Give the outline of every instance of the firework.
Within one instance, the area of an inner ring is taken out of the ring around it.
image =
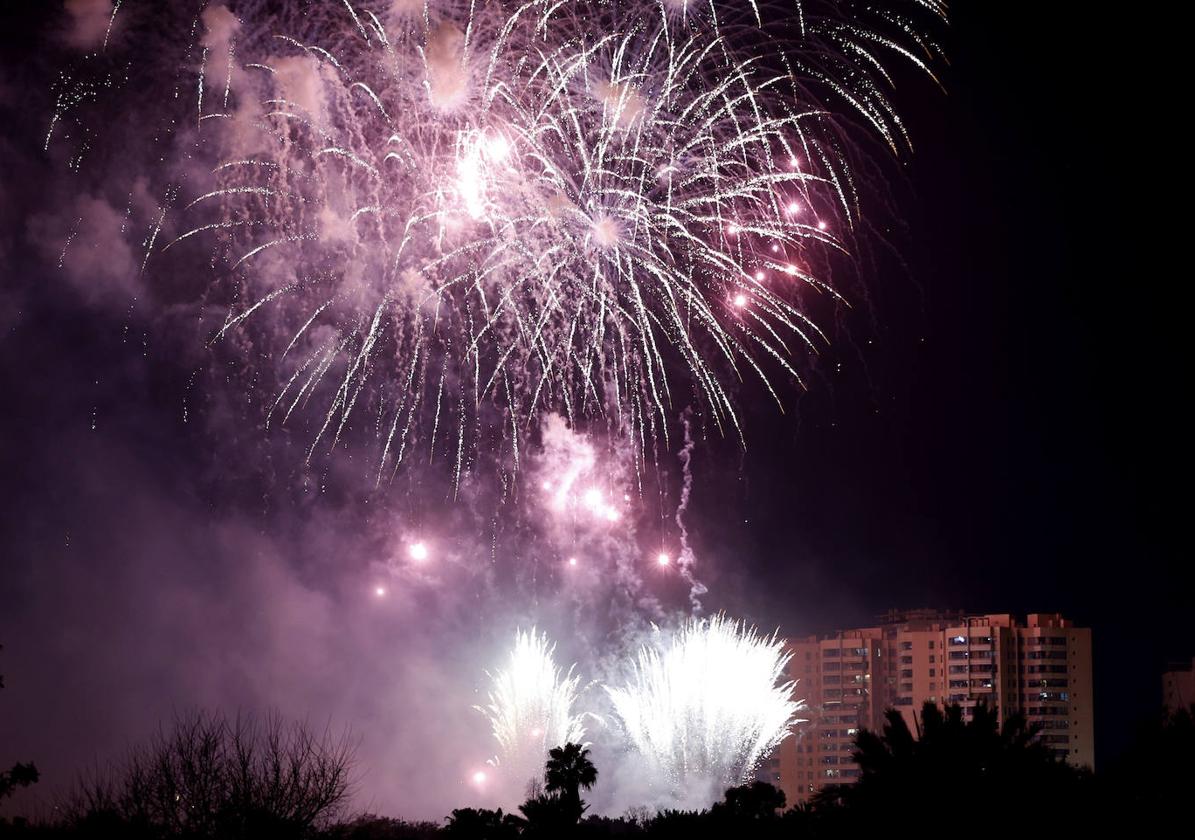
[[[730,383],[752,375],[780,402],[777,380],[799,381],[799,356],[825,339],[807,313],[804,295],[837,296],[826,279],[830,253],[844,249],[860,208],[853,168],[861,127],[896,151],[908,143],[889,96],[888,61],[907,61],[928,73],[939,50],[924,34],[946,14],[941,0],[915,0],[872,6],[798,0],[791,6],[636,0],[533,0],[523,3],[400,0],[389,4],[315,0],[305,3],[234,2],[235,21],[217,5],[205,11],[195,123],[205,148],[218,150],[210,180],[178,207],[177,236],[152,237],[161,251],[200,241],[212,242],[232,288],[223,334],[268,320],[277,385],[266,424],[284,422],[309,402],[320,406],[311,447],[335,445],[357,416],[379,439],[378,481],[395,470],[418,442],[454,463],[456,478],[482,446],[505,440],[517,466],[521,441],[545,412],[558,412],[574,424],[597,416],[642,446],[667,431],[672,413],[693,402],[719,431],[741,434]],[[604,500],[596,499],[598,514],[615,515]]]
[[[794,683],[782,681],[788,659],[782,639],[760,636],[754,629],[720,615],[707,619],[689,619],[670,639],[657,629],[653,641],[638,652],[626,686],[606,689],[630,745],[645,759],[652,777],[675,798],[695,801],[747,780],[756,767],[790,732],[804,703],[793,698]]]
[[[573,710],[580,690],[580,678],[574,675],[572,666],[566,672],[556,665],[554,658],[555,647],[546,634],[533,629],[529,631],[518,631],[505,667],[489,674],[491,686],[486,707],[478,707],[489,719],[499,751],[493,763],[513,787],[512,794],[521,795],[526,782],[541,775],[549,749],[567,743],[582,743],[585,736],[584,715]]]

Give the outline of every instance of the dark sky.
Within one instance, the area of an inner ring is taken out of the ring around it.
[[[997,612],[1058,611],[1095,630],[1097,761],[1116,755],[1136,720],[1157,706],[1163,663],[1195,655],[1195,620],[1182,551],[1190,464],[1187,352],[1178,292],[1187,273],[1174,254],[1183,243],[1163,201],[1184,198],[1177,185],[1179,124],[1146,24],[1038,2],[954,3],[943,92],[903,79],[901,103],[917,150],[891,187],[890,251],[877,243],[862,278],[869,295],[840,319],[818,374],[783,417],[764,404],[748,412],[748,447],[699,446],[690,529],[711,590],[709,603],[793,635],[859,625],[888,609],[923,606]],[[32,757],[57,781],[153,729],[173,709],[190,705],[275,705],[290,715],[327,717],[399,746],[369,750],[372,801],[392,810],[418,801],[428,776],[459,771],[446,755],[424,774],[427,741],[391,717],[385,691],[405,692],[404,716],[440,709],[458,685],[435,683],[422,659],[452,657],[454,633],[358,608],[351,593],[368,582],[373,516],[316,491],[322,476],[294,467],[299,447],[282,445],[250,465],[227,457],[260,434],[252,423],[219,425],[212,416],[254,416],[232,399],[194,394],[194,354],[133,305],[112,303],[113,279],[70,295],[44,244],[56,212],[78,199],[71,175],[41,153],[54,72],[37,45],[54,31],[44,11],[15,16],[2,27],[0,238],[0,637],[7,687],[0,697],[0,765]],[[467,708],[425,737],[470,726]],[[233,430],[216,442],[196,425]],[[407,790],[392,801],[380,793],[388,784]]]
[[[844,373],[806,395],[798,420],[773,423],[769,447],[751,447],[742,472],[751,524],[725,533],[723,549],[746,545],[741,559],[767,587],[768,616],[806,630],[860,622],[890,607],[926,606],[997,612],[1057,611],[1094,630],[1098,756],[1111,758],[1127,742],[1133,721],[1158,705],[1162,665],[1195,656],[1194,612],[1182,530],[1191,450],[1189,409],[1179,408],[1188,352],[1178,310],[1173,221],[1163,208],[1177,148],[1152,122],[1168,110],[1165,38],[1130,16],[1092,17],[1065,3],[954,3],[946,97],[914,96],[908,102],[916,152],[907,173],[913,199],[899,198],[909,240],[896,242],[907,260],[907,274],[888,264],[868,283],[875,296],[870,310],[851,321],[849,346],[837,348]]]

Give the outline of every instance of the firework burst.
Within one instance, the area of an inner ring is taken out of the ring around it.
[[[788,658],[781,639],[759,635],[754,629],[720,615],[707,619],[690,619],[670,638],[657,629],[651,643],[640,649],[625,686],[606,689],[629,743],[646,760],[651,778],[659,780],[676,799],[708,799],[709,794],[746,781],[761,760],[771,753],[799,721],[795,715],[805,706],[792,695],[796,684],[783,680]]]
[[[905,60],[928,73],[938,50],[922,33],[945,15],[938,0],[909,0],[881,10],[851,3],[797,2],[791,7],[690,2],[539,0],[524,3],[399,0],[390,4],[314,1],[295,4],[241,2],[204,11],[196,131],[219,159],[193,198],[178,202],[177,234],[158,243],[163,250],[208,240],[225,278],[229,311],[219,336],[263,318],[276,327],[270,347],[277,384],[266,424],[284,422],[308,403],[319,406],[310,451],[336,445],[358,416],[378,438],[378,481],[393,473],[418,443],[454,463],[457,479],[483,447],[505,446],[517,467],[521,442],[545,412],[558,412],[574,424],[596,416],[643,447],[667,432],[672,413],[691,403],[721,432],[741,435],[730,384],[753,375],[780,402],[780,381],[799,381],[799,357],[825,340],[801,298],[837,295],[826,280],[829,254],[844,249],[860,207],[852,166],[861,126],[896,151],[907,143],[890,98],[886,62]]]
[[[549,749],[568,743],[582,743],[585,737],[584,714],[574,711],[580,688],[580,678],[574,675],[572,666],[566,672],[555,664],[555,647],[546,634],[533,629],[526,631],[518,630],[505,667],[488,674],[491,685],[487,705],[478,708],[489,720],[500,751],[493,763],[510,783],[520,787],[512,792],[520,795],[524,784],[541,775]]]

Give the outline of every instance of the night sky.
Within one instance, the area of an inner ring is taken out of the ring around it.
[[[898,96],[916,151],[884,191],[891,215],[872,219],[889,233],[871,244],[858,281],[867,293],[832,326],[834,343],[784,415],[745,387],[747,445],[699,440],[689,527],[709,594],[706,604],[792,636],[866,624],[888,608],[932,607],[980,612],[1059,612],[1094,631],[1098,764],[1116,758],[1140,719],[1158,706],[1163,664],[1195,655],[1195,612],[1185,568],[1190,466],[1186,325],[1179,301],[1185,280],[1178,223],[1180,117],[1165,99],[1154,32],[1131,18],[1092,20],[1057,3],[953,3],[943,94],[922,79],[901,78]],[[102,264],[57,268],[56,220],[79,212],[80,177],[42,150],[62,46],[53,4],[7,4],[0,33],[0,266],[0,674],[0,766],[33,758],[51,786],[150,732],[175,709],[197,706],[261,708],[349,725],[365,737],[366,804],[391,813],[440,817],[437,775],[461,773],[458,744],[482,733],[459,689],[432,660],[471,667],[470,601],[440,591],[430,596],[440,619],[427,625],[381,611],[358,594],[368,588],[390,498],[353,491],[338,468],[301,470],[302,443],[275,434],[267,447],[255,411],[203,367],[211,361],[156,313],[169,305],[124,277],[137,261],[116,242]],[[431,506],[416,514],[444,526],[458,516]],[[454,745],[435,758],[435,737]],[[413,492],[398,480],[390,494]]]

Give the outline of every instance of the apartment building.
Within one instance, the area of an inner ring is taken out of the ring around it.
[[[808,722],[800,726],[797,737],[787,739],[761,771],[761,776],[781,786],[791,805],[806,800],[824,786],[851,783],[860,773],[851,758],[854,738],[859,728],[882,729],[885,709],[898,708],[914,731],[923,702],[959,704],[968,717],[980,702],[996,708],[1001,724],[1010,713],[1019,712],[1042,728],[1041,739],[1054,753],[1077,766],[1094,766],[1091,632],[1056,614],[1029,614],[1023,622],[1008,614],[971,615],[923,610],[884,615],[876,626],[846,630],[789,642],[789,677],[797,681],[797,695],[808,703]]]

